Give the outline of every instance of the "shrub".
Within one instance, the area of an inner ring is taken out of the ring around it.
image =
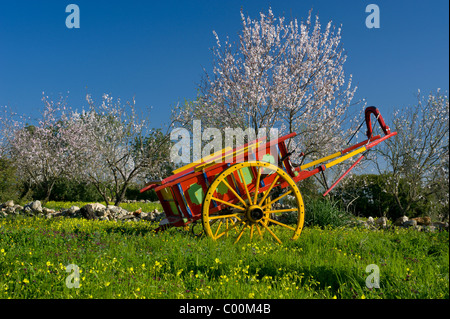
[[[402,215],[401,211],[393,195],[386,191],[387,175],[367,174],[361,175],[353,175],[350,180],[336,188],[333,196],[340,199],[345,207],[355,215],[367,217],[369,216],[376,217],[386,216],[390,218],[396,218]]]
[[[12,165],[12,161],[8,159],[4,158],[0,158],[0,203],[9,200],[18,200],[20,196],[21,192],[21,184],[18,180],[16,176],[16,168]]]
[[[69,178],[62,177],[58,178],[54,185],[51,193],[48,199],[50,201],[87,201],[85,202],[99,201],[103,200],[99,194],[94,186],[85,182],[80,182]],[[46,187],[41,183],[33,186],[33,198],[41,200],[45,199],[46,195]]]
[[[349,223],[352,218],[351,214],[339,208],[338,202],[336,202],[327,198],[311,198],[306,196],[304,197],[305,207],[305,226],[317,226],[322,227],[329,226],[336,227],[343,226]]]
[[[143,200],[158,201],[158,198],[155,191],[153,190],[148,191],[141,193],[140,192],[140,188],[141,190],[142,186],[135,185],[131,185],[127,188],[125,196],[127,200]]]

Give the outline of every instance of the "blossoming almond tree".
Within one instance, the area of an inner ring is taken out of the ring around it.
[[[78,177],[85,181],[94,185],[107,204],[112,199],[116,205],[123,201],[127,189],[131,182],[147,177],[162,178],[168,157],[168,135],[156,130],[151,130],[147,127],[149,123],[147,118],[140,118],[135,111],[135,99],[123,106],[119,99],[115,101],[111,96],[104,94],[100,105],[96,105],[90,95],[86,96],[90,107],[88,111],[73,114],[69,121],[70,133],[70,146],[76,158]]]
[[[449,190],[449,107],[448,96],[438,91],[432,92],[426,98],[421,95],[419,90],[417,104],[411,107],[406,107],[395,112],[391,129],[397,131],[397,135],[390,139],[381,147],[376,150],[387,165],[379,165],[383,161],[377,160],[377,168],[380,173],[388,173],[390,177],[388,181],[387,190],[393,194],[402,212],[406,215],[410,215],[412,207],[418,202],[430,200],[430,195],[434,196],[431,200],[431,205],[444,207],[448,218]],[[399,193],[406,194],[406,200],[402,201]]]
[[[242,28],[237,47],[228,38],[222,42],[215,31],[216,45],[213,49],[214,60],[212,74],[206,72],[202,82],[199,86],[199,96],[197,100],[175,109],[175,114],[186,123],[190,123],[194,119],[201,119],[203,127],[257,129],[264,127],[268,129],[275,127],[280,129],[280,135],[296,131],[298,135],[289,146],[303,152],[311,159],[328,154],[343,141],[344,122],[348,120],[349,110],[356,88],[352,88],[352,76],[346,77],[344,71],[346,56],[341,44],[341,28],[335,28],[330,21],[323,29],[318,17],[312,22],[311,11],[305,22],[299,22],[295,19],[287,23],[283,17],[276,18],[270,8],[267,14],[260,13],[260,20],[254,20],[244,15],[241,10]]]
[[[65,133],[67,120],[66,109],[66,102],[62,98],[55,103],[48,98],[48,96],[43,95],[42,99],[44,106],[41,118],[36,125],[26,125],[10,117],[8,125],[11,129],[8,139],[9,151],[19,174],[27,183],[30,186],[36,183],[41,183],[45,188],[46,192],[46,196],[45,200],[48,200],[54,185],[58,178],[69,176],[71,167],[73,167],[75,162],[70,149],[70,144]]]
[[[49,198],[56,181],[62,177],[94,185],[107,204],[112,200],[116,206],[123,200],[129,184],[148,177],[161,178],[167,165],[169,136],[158,130],[152,130],[147,127],[149,123],[147,118],[136,116],[134,99],[124,105],[105,94],[100,105],[96,105],[91,97],[86,96],[90,108],[79,113],[68,108],[64,99],[54,102],[44,95],[44,110],[41,118],[36,125],[28,125],[10,118],[2,117],[2,127],[10,127],[12,133],[8,135],[4,144],[22,179],[30,186],[38,183],[46,188],[46,201]]]

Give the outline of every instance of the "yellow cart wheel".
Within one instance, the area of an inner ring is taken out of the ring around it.
[[[209,187],[203,200],[202,213],[202,223],[205,234],[215,240],[232,236],[236,243],[244,237],[265,239],[270,238],[281,244],[283,239],[289,238],[294,241],[300,236],[304,222],[304,206],[301,194],[297,186],[290,176],[283,169],[266,162],[255,161],[235,164],[217,175],[215,179]],[[281,207],[281,209],[274,208],[282,199],[286,199],[287,194],[294,197],[293,203],[287,208]],[[275,174],[269,187],[263,192],[259,191],[261,182],[271,174]],[[228,202],[222,198],[225,193],[233,194],[234,201]],[[243,181],[243,189],[238,187],[236,180]],[[222,209],[213,209],[214,205],[221,205]],[[289,218],[284,218],[285,213],[289,213]]]

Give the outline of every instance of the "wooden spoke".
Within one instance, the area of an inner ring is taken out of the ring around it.
[[[217,239],[226,234],[232,229],[233,229],[233,228],[237,230],[237,225],[241,224],[239,223],[245,223],[242,220],[236,223],[233,222],[233,225],[230,227],[225,229],[225,231],[214,237]]]
[[[267,213],[276,213],[289,212],[298,211],[298,208],[292,208],[288,209],[284,209],[276,210],[268,211],[264,211]]]
[[[209,219],[212,220],[219,219],[223,219],[227,218],[236,217],[236,219],[238,215],[242,215],[242,213],[237,213],[233,214],[223,215],[218,215],[210,216]]]
[[[255,191],[254,198],[253,202],[256,203],[257,201],[258,194],[260,181],[261,175],[261,171],[263,170],[259,167],[256,169],[258,169],[257,180],[256,179]]]
[[[275,199],[271,201],[262,207],[264,209],[269,206],[278,201],[289,194],[292,193],[292,190],[290,190],[288,191]]]
[[[223,222],[221,221],[223,220],[220,220],[219,225],[217,227],[216,231],[214,235],[214,237],[216,237],[218,232],[219,232],[221,226]]]
[[[274,237],[279,244],[282,244],[281,240],[272,232],[268,226],[263,223],[264,222],[259,221],[260,224]]]
[[[227,179],[223,179],[222,182],[223,183],[227,186],[228,189],[232,191],[232,192],[244,206],[245,207],[247,206],[246,202],[242,199],[242,197],[238,195],[236,191],[235,191],[233,187],[231,187],[227,181],[225,180]]]
[[[262,239],[263,239],[263,235],[258,225],[256,225],[257,230],[261,238]]]
[[[226,228],[228,228],[228,217],[226,220]],[[226,237],[228,237],[228,233],[227,232]]]
[[[236,240],[234,243],[235,244],[239,241],[247,227],[248,227],[247,224],[244,223],[243,227]]]
[[[273,187],[274,187],[280,176],[281,175],[277,175],[267,191],[266,192],[263,197],[260,201],[258,205],[261,206],[262,206],[262,204],[269,194]]]
[[[245,191],[249,202],[249,205],[253,205],[252,202],[252,200],[248,189],[247,184],[244,178],[244,176],[240,168],[238,171],[237,171],[241,179],[244,186]]]
[[[240,210],[245,211],[245,209],[243,207],[235,205],[217,198],[213,197],[210,198],[213,200],[221,203],[235,208]]]
[[[267,220],[273,223],[289,229],[295,231],[295,228],[292,227],[288,225],[282,223],[273,219],[269,218],[267,218]]]

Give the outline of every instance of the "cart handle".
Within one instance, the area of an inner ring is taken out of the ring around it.
[[[385,124],[384,120],[379,111],[376,107],[372,106],[365,108],[365,119],[367,127],[367,131],[366,134],[369,139],[371,138],[373,133],[372,132],[373,129],[371,123],[371,117],[370,119],[371,112],[375,116],[379,123],[385,135],[387,135],[391,133],[390,128]]]

